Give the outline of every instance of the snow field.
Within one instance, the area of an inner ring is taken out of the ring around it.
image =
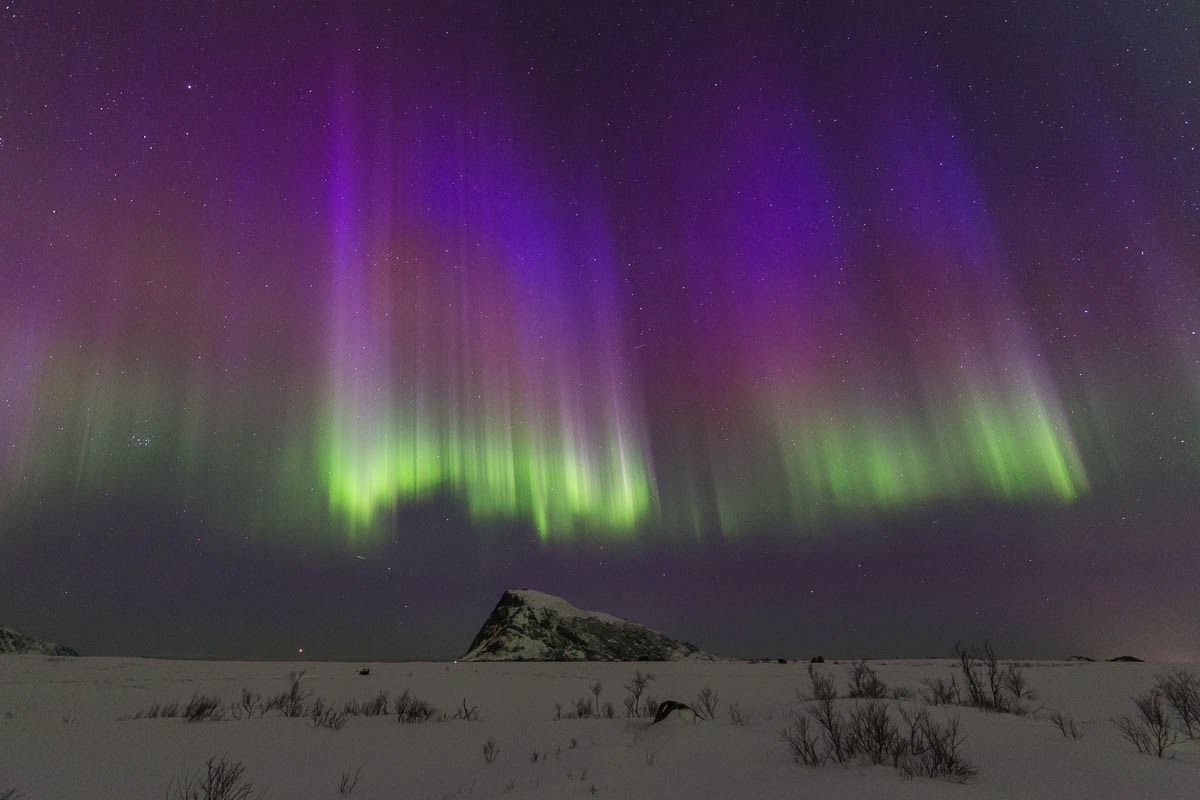
[[[1021,661],[1041,711],[1027,718],[944,705],[930,709],[936,719],[957,715],[965,738],[962,750],[980,772],[966,784],[905,778],[890,766],[806,767],[795,764],[779,734],[805,707],[795,694],[809,689],[806,663],[679,662],[671,663],[343,663],[225,662],[0,656],[0,796],[9,789],[25,800],[167,798],[173,782],[199,771],[214,754],[244,765],[247,779],[268,798],[338,798],[341,776],[361,770],[353,798],[511,797],[516,798],[792,798],[800,794],[830,798],[1152,798],[1190,800],[1200,799],[1200,741],[1183,742],[1164,761],[1138,753],[1109,720],[1134,711],[1131,697],[1144,692],[1174,665]],[[465,702],[478,709],[478,719],[399,724],[395,716],[349,717],[339,731],[314,726],[308,718],[261,717],[189,723],[179,719],[128,719],[154,705],[207,694],[235,704],[245,687],[267,699],[287,690],[289,673],[303,669],[302,688],[336,706],[371,699],[382,689],[397,697],[405,688],[450,716]],[[670,717],[660,725],[624,717],[625,688],[637,671],[655,674],[644,695],[693,703],[704,686],[720,695],[715,719],[694,724]],[[954,662],[936,660],[870,662],[884,683],[919,691],[922,678],[950,678]],[[569,713],[598,680],[602,702],[613,702],[617,718],[554,719],[556,701]],[[1084,734],[1078,742],[1063,737],[1048,718],[1052,710],[1072,716]],[[833,676],[843,696],[850,665],[829,663],[817,668]],[[738,703],[746,724],[731,724],[729,704]],[[492,740],[496,751],[490,764],[483,747]],[[857,701],[837,700],[847,711]]]

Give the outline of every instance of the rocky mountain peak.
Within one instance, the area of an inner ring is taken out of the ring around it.
[[[675,640],[653,630],[609,614],[579,609],[562,598],[529,589],[506,590],[461,660],[469,661],[659,661],[694,659],[711,660],[716,658],[689,643]]]
[[[26,653],[59,656],[77,656],[78,654],[75,650],[69,647],[49,642],[43,642],[13,629],[0,627],[0,653],[11,653],[22,654]]]

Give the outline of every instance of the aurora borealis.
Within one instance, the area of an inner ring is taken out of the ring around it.
[[[890,4],[407,4],[319,4],[275,9],[146,3],[7,5],[0,38],[0,555],[14,571],[0,595],[16,615],[59,624],[108,590],[118,617],[128,612],[127,577],[163,568],[200,594],[229,579],[273,609],[316,593],[348,603],[418,603],[412,596],[490,597],[509,583],[583,594],[574,599],[631,616],[651,604],[677,626],[705,625],[705,592],[670,581],[677,572],[713,580],[712,606],[774,587],[746,616],[799,613],[810,569],[847,577],[884,552],[924,577],[960,571],[966,550],[995,567],[949,593],[955,612],[978,589],[1006,631],[1012,609],[1057,581],[1074,587],[1060,622],[1105,595],[1139,610],[1119,623],[1166,657],[1200,631],[1165,622],[1162,610],[1196,597],[1200,420],[1200,13],[1186,3],[1155,9],[1126,4],[943,4],[903,11]],[[1073,577],[1011,577],[1011,547],[1062,566]],[[399,631],[380,646],[389,654],[450,655],[452,644],[415,644]],[[1134,555],[1171,562],[1163,579],[1111,571]],[[914,589],[893,577],[869,590],[877,603]],[[784,647],[776,638],[736,634],[728,647]],[[1012,641],[1042,648],[1062,640],[1043,630]],[[168,606],[179,599],[166,578],[150,593]],[[243,547],[246,566],[208,563]],[[439,582],[448,561],[473,577]],[[56,552],[91,577],[54,569]],[[175,648],[163,633],[145,647]],[[307,578],[275,584],[290,569]]]

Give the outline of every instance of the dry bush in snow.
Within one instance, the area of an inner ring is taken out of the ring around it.
[[[1166,699],[1181,731],[1189,739],[1200,739],[1200,675],[1178,668],[1167,676],[1156,676],[1154,689]]]
[[[195,722],[208,720],[217,721],[223,719],[222,703],[220,698],[205,696],[194,694],[183,711],[183,716],[187,722]]]
[[[1135,717],[1124,715],[1113,720],[1122,736],[1133,744],[1139,752],[1154,755],[1163,759],[1168,748],[1176,745],[1179,739],[1178,735],[1171,725],[1170,717],[1162,694],[1156,689],[1152,689],[1149,693],[1132,698],[1138,711]]]
[[[653,714],[656,707],[648,701],[643,704],[642,697],[649,683],[656,679],[653,673],[644,674],[637,670],[633,679],[624,686],[627,692],[624,702],[627,717],[638,717]]]
[[[293,671],[288,675],[289,687],[288,691],[278,694],[263,706],[264,713],[271,710],[278,710],[284,717],[295,718],[305,716],[308,710],[307,702],[312,693],[311,691],[305,692],[301,691],[300,682],[304,675],[305,671]]]
[[[454,714],[454,719],[459,719],[465,721],[476,721],[479,719],[478,706],[469,706],[464,696],[461,706]]]
[[[380,690],[374,699],[362,701],[353,700],[346,702],[344,709],[345,713],[351,716],[382,716],[388,714],[389,700],[389,692]]]
[[[715,718],[715,714],[719,703],[719,695],[710,687],[705,686],[698,693],[694,705],[695,708],[702,709],[706,718],[711,720]]]
[[[895,765],[907,777],[945,778],[960,783],[977,774],[978,770],[959,751],[965,739],[959,732],[959,722],[957,717],[950,717],[944,725],[934,722],[925,708],[909,713],[901,709],[902,716],[908,729],[903,745],[897,753]]]
[[[874,670],[863,659],[851,665],[850,679],[847,690],[847,697],[854,698],[882,699],[886,697],[888,692],[886,684],[878,678]]]
[[[954,694],[954,703],[1000,713],[1011,713],[1023,716],[1035,710],[1029,704],[1037,698],[1029,688],[1021,668],[1015,664],[1001,665],[995,650],[985,641],[982,648],[972,647],[968,648],[959,643],[954,648],[960,675],[963,681],[961,688],[953,676],[949,688],[940,680],[936,686],[926,680],[925,684],[938,701],[942,701],[943,692],[948,689]]]
[[[817,735],[812,729],[810,718],[806,716],[801,716],[781,732],[781,737],[788,746],[795,762],[807,766],[814,767],[823,765],[827,760],[818,747],[819,740]]]
[[[255,795],[251,781],[242,779],[245,767],[239,762],[230,762],[223,757],[213,756],[207,761],[204,769],[183,777],[177,781],[172,780],[167,791],[169,800],[245,800],[252,797],[261,798],[265,796],[265,790]]]
[[[153,718],[172,718],[180,716],[181,704],[177,701],[166,704],[161,704],[155,701],[148,710],[141,712],[137,712],[131,717],[132,719]]]
[[[261,696],[257,693],[252,692],[247,688],[243,688],[241,694],[240,700],[236,703],[231,704],[230,709],[231,715],[236,719],[247,719],[257,716],[261,717],[264,710],[261,703]]]
[[[1060,712],[1056,711],[1051,714],[1050,720],[1064,737],[1076,741],[1083,738],[1084,734],[1078,727],[1075,720],[1071,717]]]
[[[347,796],[351,794],[361,780],[362,767],[360,766],[351,775],[349,767],[342,773],[338,790],[339,795]]]
[[[796,698],[802,702],[830,700],[837,698],[837,692],[832,675],[817,672],[814,666],[810,663],[808,667],[808,674],[810,682],[810,691],[806,694],[797,689]]]
[[[319,698],[310,706],[308,715],[314,727],[324,727],[338,732],[346,724],[346,712],[329,705],[323,698]]]
[[[437,710],[433,706],[411,694],[409,690],[405,689],[400,696],[396,698],[394,705],[395,712],[400,723],[407,724],[422,723],[428,721],[436,716]]]
[[[952,675],[950,684],[941,678],[924,678],[921,682],[925,688],[920,691],[920,698],[929,705],[955,704],[958,693],[956,682]]]
[[[899,712],[905,726],[904,730],[893,720],[889,705],[874,699],[855,705],[847,715],[838,711],[832,697],[816,701],[780,735],[796,762],[808,766],[819,766],[831,763],[844,765],[861,760],[877,765],[890,764],[907,777],[943,778],[963,782],[978,772],[959,751],[963,742],[957,718],[950,718],[944,725],[934,721],[926,708],[909,712],[901,705]]]

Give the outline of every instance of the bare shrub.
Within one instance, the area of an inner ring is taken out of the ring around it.
[[[876,765],[892,762],[901,742],[899,730],[889,714],[887,704],[872,700],[855,706],[850,713],[849,732],[849,751],[856,755],[863,755]]]
[[[899,712],[905,724],[905,731],[893,720],[889,705],[874,699],[858,704],[850,711],[848,718],[837,711],[833,697],[812,702],[805,715],[797,719],[781,733],[795,761],[808,766],[817,766],[833,762],[845,765],[856,759],[865,759],[874,764],[891,764],[907,777],[943,778],[963,782],[978,771],[958,752],[964,740],[959,731],[957,718],[951,718],[945,725],[935,722],[924,708],[911,712],[900,706]]]
[[[956,704],[977,707],[983,707],[987,705],[981,677],[978,670],[978,659],[974,648],[969,649],[957,642],[953,650],[958,663],[959,671],[963,678],[963,685],[961,693],[956,683],[954,685],[956,692]]]
[[[455,711],[454,718],[466,721],[477,721],[479,717],[477,706],[469,706],[464,696],[461,706]]]
[[[394,709],[399,722],[405,724],[413,724],[426,722],[435,717],[437,712],[433,706],[411,694],[406,688],[395,700]]]
[[[22,796],[18,794],[16,788],[10,788],[0,792],[0,800],[21,800]]]
[[[884,699],[887,695],[887,688],[885,683],[878,679],[876,672],[867,664],[867,660],[863,659],[851,665],[850,670],[850,680],[848,684],[848,697],[854,698]]]
[[[715,714],[719,703],[719,695],[712,689],[706,686],[701,689],[696,696],[695,707],[703,710],[706,717],[711,720],[715,718]]]
[[[484,744],[483,749],[485,764],[489,765],[495,762],[499,752],[499,749],[494,738],[490,739]]]
[[[1006,711],[1019,716],[1026,716],[1034,710],[1030,704],[1037,699],[1036,694],[1030,690],[1022,669],[1016,665],[1010,664],[1001,672],[1001,683],[1003,690],[1008,694]]]
[[[901,714],[907,728],[907,735],[903,737],[903,743],[896,751],[894,761],[896,767],[907,777],[942,778],[962,783],[979,772],[959,751],[965,739],[959,732],[959,719],[951,716],[943,726],[932,719],[927,709],[920,709],[914,712],[906,712],[902,707]]]
[[[346,723],[346,712],[329,705],[323,698],[319,698],[309,707],[309,717],[314,727],[324,727],[339,732]]]
[[[265,796],[265,790],[255,795],[253,785],[249,780],[243,780],[244,765],[239,762],[231,762],[223,757],[214,756],[208,759],[204,769],[170,782],[167,792],[169,800],[245,800],[251,797],[261,798]]]
[[[956,702],[957,687],[952,676],[950,684],[940,678],[933,679],[929,678],[922,679],[922,684],[925,688],[920,691],[920,698],[925,702],[932,705],[950,704]]]
[[[156,700],[147,711],[137,712],[131,716],[132,719],[152,718],[174,718],[181,716],[181,704],[177,701],[165,704],[161,704]]]
[[[1133,744],[1139,752],[1153,755],[1163,759],[1168,748],[1176,745],[1180,739],[1171,725],[1168,711],[1162,694],[1155,688],[1149,692],[1132,698],[1138,711],[1135,717],[1124,715],[1113,720],[1122,736]]]
[[[351,716],[380,716],[388,714],[389,696],[388,691],[380,691],[375,698],[363,701],[350,700],[344,706],[345,713]]]
[[[1166,699],[1180,729],[1188,739],[1200,739],[1200,676],[1177,667],[1170,675],[1156,677],[1155,689]]]
[[[338,791],[339,795],[347,796],[351,794],[361,780],[362,767],[361,766],[356,769],[352,776],[348,767],[342,774],[339,783]]]
[[[592,693],[594,698],[594,706],[598,714],[600,707],[600,698],[602,690],[602,684],[598,681],[597,681],[589,685],[589,689]]]
[[[261,695],[253,692],[247,688],[242,688],[240,700],[230,705],[230,711],[232,716],[236,719],[248,719],[254,716],[262,716]]]
[[[731,724],[739,727],[743,726],[747,723],[749,715],[741,709],[737,703],[728,705],[728,711]]]
[[[967,648],[960,643],[956,644],[954,650],[963,682],[961,688],[953,678],[950,687],[954,693],[956,703],[988,711],[1026,715],[1033,710],[1029,703],[1037,698],[1030,689],[1020,667],[1014,664],[1001,665],[995,650],[985,641],[982,648]]]
[[[797,689],[796,693],[797,699],[803,702],[831,700],[837,698],[837,692],[832,675],[823,674],[817,671],[811,663],[808,667],[808,674],[810,682],[810,691],[806,694]]]
[[[302,669],[288,674],[289,687],[288,691],[278,694],[264,705],[264,711],[277,710],[284,717],[295,718],[305,716],[308,709],[308,699],[313,695],[311,691],[305,692],[301,690],[300,683],[305,673]]]
[[[824,750],[827,760],[831,759],[841,764],[846,764],[854,755],[853,745],[848,724],[841,714],[836,711],[833,698],[825,698],[815,702],[808,712],[821,728]]]
[[[651,673],[644,674],[639,671],[635,671],[635,675],[628,684],[623,685],[628,694],[623,701],[627,717],[638,717],[644,715],[645,709],[642,703],[642,697],[647,687],[656,677]],[[649,706],[649,702],[644,705]]]
[[[1078,727],[1075,720],[1071,717],[1060,712],[1056,711],[1051,714],[1050,720],[1065,738],[1076,741],[1082,738],[1084,734]]]
[[[795,762],[807,766],[813,767],[820,766],[825,763],[825,758],[818,749],[818,737],[811,729],[809,716],[802,716],[794,720],[792,724],[781,731],[781,739],[787,744]]]
[[[581,719],[593,717],[593,700],[586,698],[579,698],[574,703],[574,716]]]
[[[614,719],[616,715],[615,707],[611,701],[605,701],[602,710],[602,716],[607,719]]]
[[[207,720],[218,721],[223,718],[222,701],[218,698],[194,694],[185,707],[182,714],[187,722],[197,722]]]

